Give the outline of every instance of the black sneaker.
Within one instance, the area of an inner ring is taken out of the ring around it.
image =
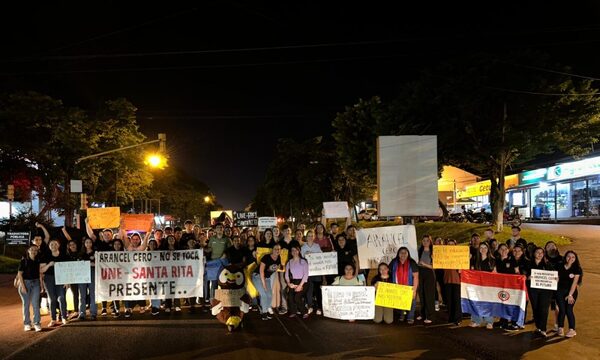
[[[288,310],[285,308],[281,307],[278,311],[279,316],[280,315],[284,315],[287,314]]]
[[[514,324],[510,324],[506,326],[505,325],[504,330],[509,331],[511,332],[520,330],[519,326],[518,326]]]
[[[263,313],[262,315],[261,313],[261,319],[264,321],[271,319],[268,315],[267,313]]]
[[[266,313],[265,314],[267,318],[268,319],[272,319],[273,317],[268,312]]]
[[[125,314],[125,318],[130,318],[132,314],[132,313],[131,309],[126,309]]]
[[[107,311],[104,307],[101,311],[101,316],[107,316]]]
[[[120,316],[120,312],[118,311],[113,311],[112,313],[112,317],[117,318]]]
[[[159,315],[159,308],[155,307],[152,307],[151,312],[152,315],[155,316]]]

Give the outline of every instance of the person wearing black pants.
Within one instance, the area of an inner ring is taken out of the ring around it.
[[[422,245],[418,250],[419,260],[418,264],[419,268],[419,289],[418,287],[421,309],[421,317],[426,325],[431,323],[435,313],[435,304],[436,282],[435,273],[432,264],[432,255],[433,249],[431,237],[429,235],[425,235],[422,240]],[[417,320],[421,320],[418,317]]]
[[[532,288],[529,280],[527,286],[536,328],[536,334],[540,334],[543,338],[547,336],[546,332],[549,307],[553,291],[545,289]],[[545,260],[545,253],[544,249],[537,247],[534,252],[534,258],[531,262],[530,269],[543,270],[551,270],[552,268]]]
[[[459,270],[451,269],[444,269],[443,272],[444,292],[446,307],[449,313],[448,319],[448,323],[452,323],[458,326],[462,320],[461,293],[461,283]],[[456,240],[449,239],[446,245],[456,245]]]
[[[559,310],[558,319],[558,335],[570,338],[576,336],[575,325],[574,307],[578,294],[578,288],[582,282],[583,272],[576,253],[572,251],[567,251],[564,256],[564,263],[558,267],[558,272],[559,278],[556,299]],[[569,331],[565,334],[563,328],[566,315],[569,325]]]
[[[291,246],[291,259],[287,261],[285,274],[284,275],[287,286],[287,294],[288,298],[287,303],[289,306],[289,317],[294,317],[298,314],[306,318],[308,317],[304,303],[304,298],[307,286],[308,276],[308,262],[304,259],[300,257],[301,251],[298,245]]]

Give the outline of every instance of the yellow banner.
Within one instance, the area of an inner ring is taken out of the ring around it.
[[[272,248],[261,247],[257,247],[256,250],[256,255],[257,263],[260,264],[260,262],[263,256],[272,253]]]
[[[375,301],[375,305],[390,308],[405,310],[410,310],[412,305],[413,297],[413,290],[412,286],[401,285],[379,281],[377,285]]]
[[[468,246],[444,245],[433,245],[433,269],[470,269],[469,265],[470,255]]]
[[[284,266],[286,265],[289,257],[289,253],[288,249],[281,249],[280,252],[281,265]]]
[[[120,226],[120,207],[108,207],[106,208],[87,208],[87,216],[89,220],[89,223],[92,229],[117,228]]]

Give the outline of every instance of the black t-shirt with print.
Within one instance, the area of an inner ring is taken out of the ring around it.
[[[57,263],[58,262],[68,261],[70,260],[65,254],[61,253],[57,256],[52,255],[51,251],[42,257],[41,263],[47,264],[51,262]],[[46,270],[45,274],[48,275],[54,275],[55,273],[54,268],[55,270],[55,266],[53,265]]]
[[[565,269],[564,265],[560,265],[558,268],[558,275],[559,279],[558,284],[558,289],[569,290],[572,285],[573,279],[575,275],[582,275],[582,272],[580,268],[575,269],[572,265],[570,269]]]
[[[279,267],[280,267],[281,263],[280,257],[278,256],[276,260],[273,260],[272,256],[270,255],[266,255],[261,258],[261,263],[265,264],[265,267],[264,272],[265,278],[269,278],[272,274],[276,272]],[[260,268],[257,269],[260,271]]]

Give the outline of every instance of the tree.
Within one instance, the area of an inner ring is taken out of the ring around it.
[[[67,107],[59,100],[34,92],[23,92],[0,95],[0,162],[2,166],[1,175],[5,182],[15,182],[15,173],[27,178],[32,187],[22,191],[29,194],[33,190],[37,191],[46,204],[41,214],[50,209],[57,209],[69,214],[76,205],[76,199],[70,193],[70,179],[81,178],[84,182],[86,189],[92,191],[91,201],[106,202],[115,182],[106,173],[106,168],[114,169],[116,173],[122,173],[118,184],[123,203],[129,202],[135,195],[145,192],[152,181],[152,177],[144,168],[139,151],[124,152],[109,158],[100,158],[75,165],[78,158],[106,150],[142,142],[144,138],[137,128],[135,117],[135,108],[127,100],[121,99],[109,102],[93,116],[81,109],[74,107]],[[72,217],[66,216],[66,220],[69,225]]]
[[[570,155],[581,155],[587,152],[598,139],[600,120],[600,100],[591,80],[572,77],[566,74],[570,70],[551,64],[546,56],[529,51],[501,56],[480,55],[460,59],[431,70],[423,72],[418,80],[405,85],[401,95],[389,103],[386,116],[377,116],[377,135],[434,134],[438,136],[438,158],[440,162],[472,170],[491,180],[490,200],[496,225],[501,231],[505,192],[504,179],[507,169],[534,158],[539,155],[558,149]],[[561,69],[558,73],[538,70],[548,68]]]

